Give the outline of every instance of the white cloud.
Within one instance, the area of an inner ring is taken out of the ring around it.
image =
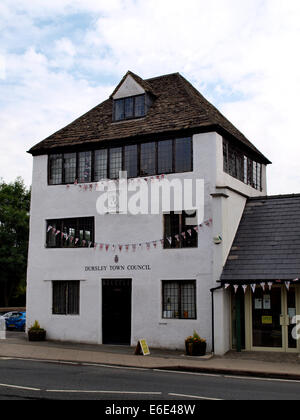
[[[269,169],[269,193],[276,193],[300,191],[297,163],[295,157],[300,153],[300,143],[297,138],[297,112],[300,93],[300,59],[297,53],[300,35],[300,5],[298,0],[283,2],[279,0],[211,0],[190,0],[186,3],[179,0],[51,0],[15,0],[13,6],[10,0],[2,0],[0,7],[0,27],[5,45],[0,46],[0,51],[6,51],[7,85],[0,84],[1,127],[0,145],[12,158],[5,165],[5,176],[13,177],[23,171],[22,157],[25,149],[68,122],[105,98],[112,90],[112,79],[116,84],[120,77],[129,69],[145,77],[180,71],[227,115],[229,119],[274,163]],[[75,28],[71,25],[74,15],[79,16]],[[88,21],[84,25],[81,16],[89,16]],[[18,149],[13,145],[13,141],[18,141]],[[31,165],[25,165],[27,174]],[[4,93],[7,100],[1,102]],[[14,158],[18,163],[14,169]]]
[[[6,61],[5,56],[1,55],[0,56],[0,80],[4,80],[6,76]]]

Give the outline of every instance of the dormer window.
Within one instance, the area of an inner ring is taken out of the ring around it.
[[[145,116],[146,106],[146,95],[145,94],[141,95],[135,96],[119,99],[114,100],[114,121],[120,121],[138,118]]]

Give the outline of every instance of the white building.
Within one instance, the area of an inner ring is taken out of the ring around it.
[[[36,320],[45,328],[49,339],[101,344],[114,343],[135,345],[139,339],[145,338],[150,346],[165,348],[183,348],[185,338],[195,330],[208,341],[208,348],[222,355],[232,347],[232,289],[214,291],[214,312],[211,289],[219,287],[222,271],[228,257],[248,199],[252,197],[266,196],[266,165],[271,163],[186,80],[179,73],[145,80],[128,71],[109,99],[69,125],[32,148],[30,152],[33,156],[33,171],[27,302],[28,327]],[[102,179],[116,179],[122,170],[126,170],[131,184],[142,182],[149,184],[176,179],[204,179],[204,220],[200,220],[192,227],[186,224],[186,214],[98,214],[96,204]]]

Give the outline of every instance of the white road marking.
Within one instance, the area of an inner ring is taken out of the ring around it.
[[[228,376],[224,376],[224,378],[234,379],[243,380],[261,381],[274,382],[279,382],[296,383],[300,383],[300,381],[298,380],[292,380],[271,378],[249,377],[243,376],[232,376],[226,375]]]
[[[182,394],[170,393],[167,395],[179,397],[184,397],[194,399],[206,400],[215,401],[222,401],[221,399],[205,397],[200,396],[188,395]]]
[[[214,377],[222,377],[222,375],[218,374],[210,374],[195,372],[176,371],[161,369],[153,369],[153,371],[169,373],[179,374],[192,375],[197,376]]]
[[[102,391],[97,390],[93,391],[94,390],[46,390],[46,392],[57,393],[80,393],[99,394],[114,394],[123,395],[127,394],[132,395],[162,395],[162,392],[139,392],[131,391],[133,392],[127,391],[116,391],[100,390]]]
[[[0,387],[7,388],[16,389],[32,391],[41,391],[41,389],[28,387],[12,385],[8,384],[0,384]]]

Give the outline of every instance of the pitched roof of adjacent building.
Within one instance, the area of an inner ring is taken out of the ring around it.
[[[96,147],[101,142],[125,140],[129,138],[141,138],[157,134],[169,134],[187,130],[203,132],[216,131],[223,135],[228,136],[245,147],[264,163],[271,162],[234,126],[182,76],[178,73],[143,80],[132,72],[128,72],[109,99],[94,108],[73,122],[36,145],[29,152],[36,155],[63,148],[77,147]],[[153,95],[155,99],[146,116],[138,119],[118,122],[113,122],[113,95],[128,75],[132,76],[136,82],[140,84],[145,91]]]
[[[300,277],[300,194],[298,195],[274,196],[259,198],[253,198],[249,199],[246,205],[244,213],[229,256],[221,277],[223,283],[231,282],[240,283],[263,281],[291,281]]]

